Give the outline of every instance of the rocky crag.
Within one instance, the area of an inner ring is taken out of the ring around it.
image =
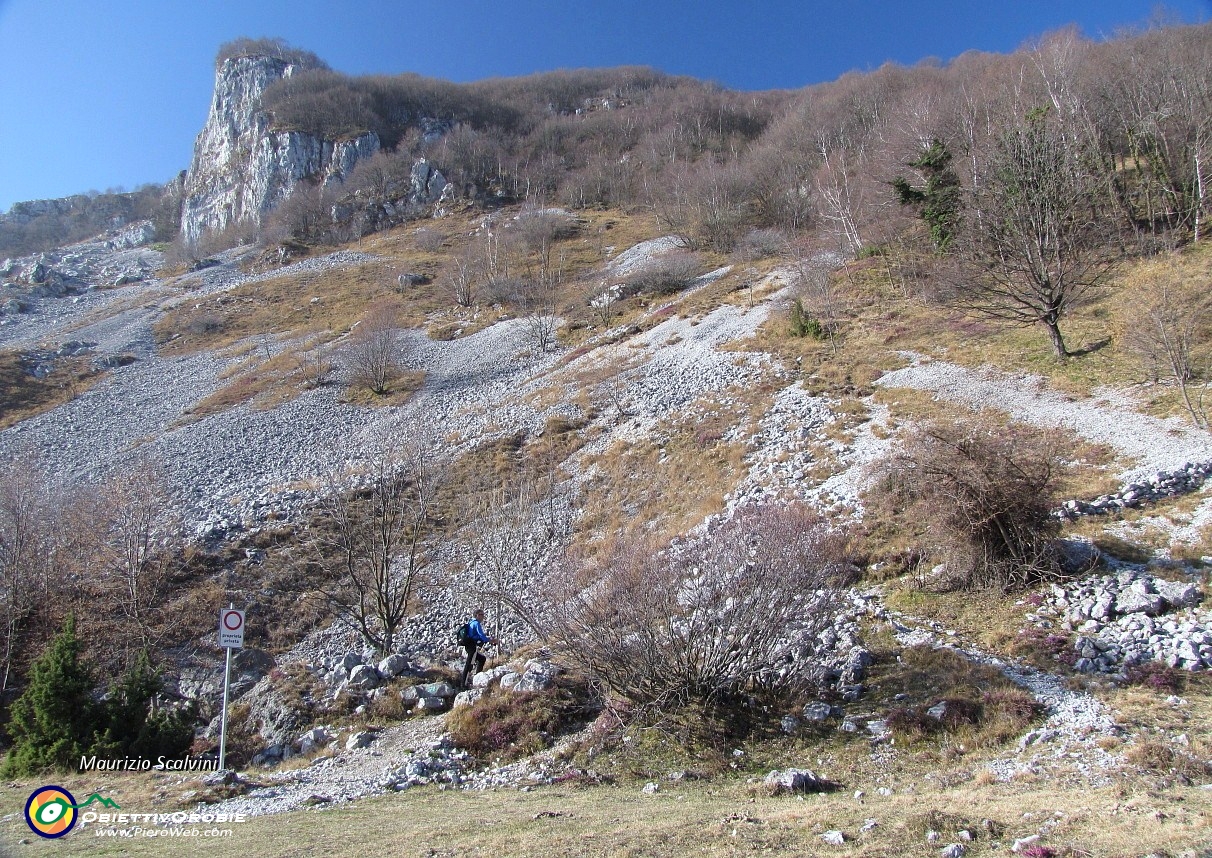
[[[184,239],[191,243],[209,231],[218,231],[237,224],[260,224],[264,215],[289,196],[299,180],[310,179],[327,185],[342,181],[358,161],[379,151],[380,141],[372,131],[344,140],[326,140],[298,131],[279,131],[272,128],[272,118],[261,106],[261,96],[272,83],[300,71],[300,66],[275,57],[249,56],[226,59],[216,72],[216,83],[207,122],[196,140],[193,159],[186,177],[181,228]]]

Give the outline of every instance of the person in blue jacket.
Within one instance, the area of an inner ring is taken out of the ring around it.
[[[468,625],[467,635],[463,645],[466,652],[467,657],[463,671],[461,684],[465,688],[469,687],[472,675],[481,671],[486,663],[486,656],[479,652],[480,648],[485,644],[494,644],[498,641],[487,634],[483,627],[485,616],[483,610],[478,609],[473,612],[473,618]]]

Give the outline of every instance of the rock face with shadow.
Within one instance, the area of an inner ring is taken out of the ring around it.
[[[222,230],[229,226],[248,223],[259,225],[263,217],[291,194],[297,182],[306,179],[327,185],[342,182],[358,161],[379,151],[380,141],[372,131],[345,140],[325,140],[300,131],[273,130],[271,116],[262,108],[261,97],[271,84],[305,69],[277,57],[245,56],[226,59],[217,70],[215,88],[207,121],[196,141],[192,162],[185,181],[181,228],[185,241],[195,241],[206,232]]]

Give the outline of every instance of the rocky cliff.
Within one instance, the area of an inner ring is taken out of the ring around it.
[[[230,225],[250,222],[260,224],[264,216],[291,193],[297,181],[310,178],[327,184],[342,181],[358,161],[380,150],[379,137],[369,132],[351,139],[329,141],[298,131],[273,131],[270,116],[261,108],[261,96],[272,83],[295,72],[298,67],[281,59],[260,56],[227,58],[218,69],[209,117],[195,144],[193,158],[186,179],[181,228],[184,238],[192,242],[208,231],[224,229]]]

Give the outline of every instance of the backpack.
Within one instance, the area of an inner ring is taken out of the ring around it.
[[[456,633],[457,644],[462,647],[465,647],[473,642],[470,636],[470,623],[468,622],[459,626]]]

